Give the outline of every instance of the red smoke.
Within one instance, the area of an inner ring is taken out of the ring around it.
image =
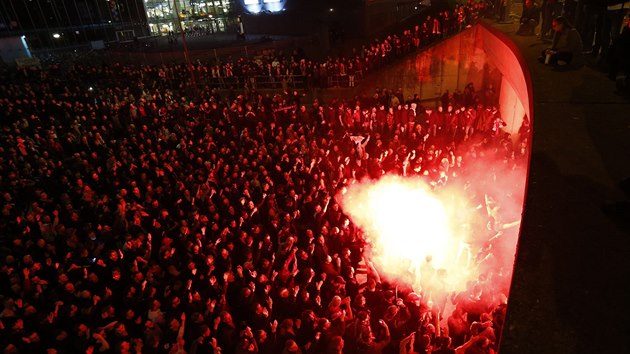
[[[381,276],[390,282],[412,286],[415,292],[421,292],[431,301],[431,294],[466,290],[468,284],[481,280],[492,283],[496,298],[507,295],[511,277],[523,201],[525,169],[504,161],[480,162],[489,159],[482,156],[477,159],[476,168],[470,167],[454,176],[447,186],[427,184],[424,176],[406,177],[387,175],[376,181],[368,180],[353,183],[339,199],[345,212],[357,226],[363,230],[369,246],[365,253],[366,259],[371,260]]]

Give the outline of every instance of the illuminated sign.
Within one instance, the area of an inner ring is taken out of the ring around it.
[[[283,11],[287,0],[241,0],[242,5],[243,4],[246,11],[252,14],[257,14],[263,12],[274,13]]]

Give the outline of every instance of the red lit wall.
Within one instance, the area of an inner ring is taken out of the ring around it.
[[[476,33],[476,45],[486,53],[488,62],[491,62],[501,72],[502,76],[499,101],[501,114],[507,125],[504,129],[515,136],[519,129],[523,120],[523,116],[527,115],[532,123],[532,107],[531,85],[531,81],[525,61],[520,57],[520,53],[515,45],[502,33],[484,24],[475,27]]]

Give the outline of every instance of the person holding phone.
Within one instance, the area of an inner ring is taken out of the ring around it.
[[[387,324],[381,318],[378,323],[378,327],[375,334],[372,330],[370,326],[364,326],[361,330],[358,340],[358,353],[382,353],[383,349],[391,342],[391,336]]]

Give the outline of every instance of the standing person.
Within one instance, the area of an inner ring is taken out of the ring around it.
[[[622,34],[613,43],[610,49],[609,62],[610,67],[609,70],[609,78],[616,80],[616,86],[619,91],[623,91],[628,88],[628,84],[630,75],[630,23],[624,27]]]
[[[372,332],[371,327],[367,326],[362,327],[357,343],[357,353],[374,354],[378,354],[382,353],[384,349],[391,341],[391,336],[387,324],[381,319],[378,323],[380,328],[377,328],[376,333]]]
[[[541,39],[546,40],[552,39],[553,32],[551,32],[553,19],[561,15],[563,3],[558,0],[547,0],[543,2],[542,10],[543,8],[543,16],[540,35]]]
[[[336,337],[332,337],[329,343],[326,353],[331,354],[342,354],[343,352],[344,345],[344,341],[342,337],[340,336],[334,336]]]
[[[446,336],[435,337],[435,346],[432,351],[431,353],[434,354],[455,354],[455,350],[452,347],[452,341],[450,337]]]
[[[499,23],[506,23],[507,21],[508,11],[508,7],[507,0],[500,0],[499,3]]]
[[[539,22],[540,14],[540,10],[536,4],[533,0],[525,0],[524,2],[522,15],[520,19],[520,25],[517,34],[522,35],[534,35],[535,29]]]
[[[624,18],[630,9],[630,1],[626,0],[607,0],[607,7],[603,17],[600,41],[599,45],[601,46],[600,63],[604,64],[609,58],[609,50],[611,45],[620,35]]]
[[[578,6],[578,1],[576,0],[566,0],[562,11],[562,15],[570,19],[575,23],[576,15],[576,10]]]
[[[599,48],[594,43],[599,44],[599,39],[601,36],[601,26],[606,9],[606,0],[583,0],[577,9],[575,25],[579,31],[583,41],[584,50],[598,55]]]

